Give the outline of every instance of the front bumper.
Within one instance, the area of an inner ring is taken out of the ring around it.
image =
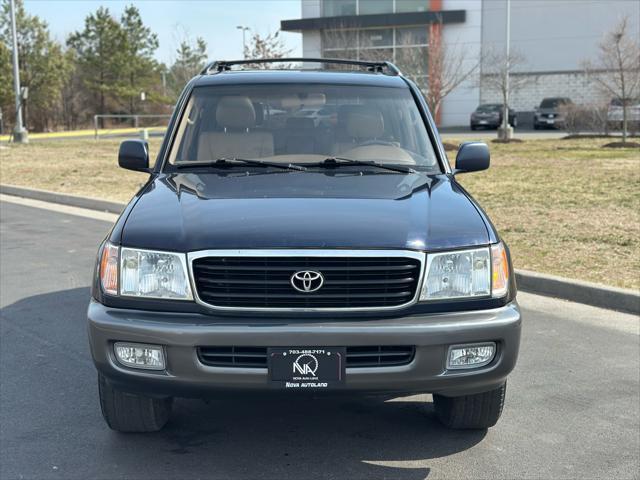
[[[171,313],[111,308],[92,300],[88,312],[88,323],[91,351],[96,367],[114,387],[122,390],[156,396],[210,397],[225,391],[244,391],[270,390],[267,368],[212,367],[203,365],[197,358],[196,346],[259,346],[300,347],[390,345],[416,345],[415,356],[410,364],[398,366],[346,368],[346,385],[339,391],[374,393],[437,393],[449,396],[465,395],[494,389],[503,383],[515,365],[519,349],[521,322],[519,307],[515,301],[501,308],[486,310],[374,319],[313,319],[228,317],[186,313]],[[114,359],[113,344],[118,341],[158,344],[165,346],[167,370],[162,372],[133,369],[122,366]],[[498,350],[493,361],[484,367],[468,370],[446,370],[446,356],[449,345],[495,341]]]
[[[479,127],[496,128],[500,126],[501,122],[499,119],[496,119],[490,118],[488,119],[475,119],[470,121],[470,125],[473,127]]]

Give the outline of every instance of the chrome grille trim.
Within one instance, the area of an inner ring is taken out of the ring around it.
[[[346,312],[385,311],[402,309],[414,304],[418,301],[422,285],[426,260],[426,253],[408,250],[386,250],[382,249],[372,250],[332,249],[255,249],[223,250],[212,249],[187,253],[187,261],[192,291],[197,303],[213,310],[237,312]],[[386,258],[391,257],[415,259],[420,262],[419,276],[414,296],[410,301],[399,305],[376,307],[318,307],[314,308],[288,307],[272,307],[268,308],[256,307],[218,306],[203,301],[200,297],[195,282],[193,267],[194,260],[204,257],[342,257],[365,258]]]

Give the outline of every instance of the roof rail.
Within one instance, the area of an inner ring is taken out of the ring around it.
[[[205,66],[199,75],[206,75],[231,70],[231,66],[236,65],[275,63],[299,62],[335,64],[359,66],[365,68],[371,72],[384,73],[386,69],[390,75],[396,76],[401,75],[400,71],[393,63],[385,61],[368,61],[352,60],[329,58],[314,58],[297,57],[293,58],[275,58],[235,60],[227,61],[221,60],[212,62]]]

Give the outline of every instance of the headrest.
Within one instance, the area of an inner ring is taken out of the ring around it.
[[[254,127],[256,120],[256,114],[253,105],[248,97],[242,96],[225,96],[220,99],[216,111],[216,121],[219,127],[243,129]]]
[[[290,117],[286,119],[286,127],[290,129],[314,129],[315,125],[314,119],[309,117]]]
[[[305,95],[295,94],[287,95],[281,98],[281,108],[296,110],[301,108],[318,107],[324,106],[326,102],[326,95],[323,93],[310,93]]]
[[[255,123],[255,125],[259,125],[263,124],[264,120],[264,107],[262,103],[258,102],[252,102],[254,109],[256,118]]]
[[[340,108],[339,115],[339,122],[342,123],[349,137],[360,138],[381,138],[384,134],[384,121],[381,112],[375,108],[362,105],[345,105]]]

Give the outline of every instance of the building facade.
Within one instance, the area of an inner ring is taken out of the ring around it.
[[[474,71],[443,100],[438,117],[441,126],[457,126],[468,125],[470,113],[481,103],[500,103],[501,94],[487,81],[491,65],[479,60],[493,58],[505,51],[507,0],[301,0],[301,18],[281,21],[281,30],[302,32],[303,53],[305,57],[345,58],[368,60],[391,60],[423,88],[428,84],[430,72],[436,67],[428,52],[439,42],[446,47],[448,56],[461,72]],[[637,38],[640,34],[640,0],[511,0],[511,50],[521,59],[513,68],[513,75],[525,79],[513,94],[510,103],[518,112],[531,112],[543,97],[568,97],[578,104],[601,104],[609,101],[584,74],[583,61],[596,58],[598,42],[625,16],[629,19],[630,33]]]

